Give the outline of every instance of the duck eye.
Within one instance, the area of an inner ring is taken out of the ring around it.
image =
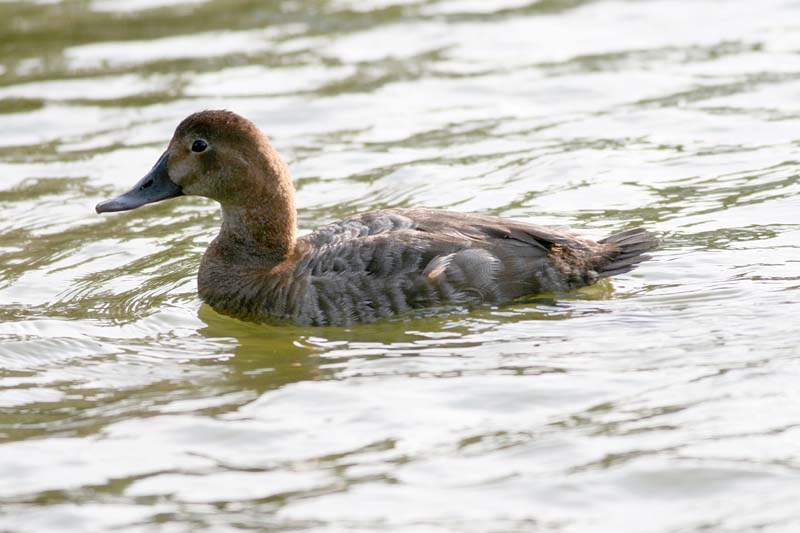
[[[191,147],[191,151],[198,153],[205,151],[208,146],[207,142],[201,139],[199,139],[194,141]]]

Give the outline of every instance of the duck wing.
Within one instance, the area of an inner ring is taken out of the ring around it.
[[[578,238],[570,233],[546,227],[494,217],[424,209],[391,209],[362,214],[323,227],[302,239],[308,246],[301,268],[308,274],[307,299],[303,311],[315,324],[344,324],[370,321],[421,307],[502,302],[532,293],[567,289],[593,282],[598,276],[595,263],[602,254],[602,245]]]

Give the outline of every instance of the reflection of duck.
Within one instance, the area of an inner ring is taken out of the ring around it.
[[[323,363],[335,361],[330,359],[320,359],[326,348],[304,337],[309,328],[297,328],[290,326],[277,326],[246,323],[217,314],[205,305],[201,305],[198,311],[198,316],[207,326],[198,330],[201,335],[214,345],[222,345],[226,347],[225,352],[233,355],[226,363],[227,373],[226,380],[235,382],[234,390],[256,390],[260,392],[270,389],[278,388],[288,383],[328,378],[333,374],[333,370],[320,368]],[[333,330],[341,328],[328,328]]]
[[[97,205],[97,213],[127,210],[184,194],[204,196],[222,204],[222,229],[203,257],[198,278],[200,296],[218,312],[251,321],[286,320],[300,324],[342,324],[368,322],[417,308],[451,304],[501,303],[527,294],[576,288],[633,269],[657,243],[653,235],[638,227],[595,242],[559,230],[500,218],[427,209],[388,209],[358,215],[324,226],[310,235],[295,238],[294,188],[287,167],[261,131],[249,120],[228,111],[205,111],[191,115],[179,125],[166,151],[147,175],[127,193]]]

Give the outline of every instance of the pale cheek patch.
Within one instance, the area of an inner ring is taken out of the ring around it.
[[[185,160],[181,160],[175,161],[172,157],[168,163],[168,171],[170,179],[175,183],[183,188],[185,193],[187,193],[187,189],[192,186],[191,179],[191,169]]]

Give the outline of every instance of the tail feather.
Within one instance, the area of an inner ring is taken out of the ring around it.
[[[627,272],[633,269],[640,263],[651,258],[645,252],[652,250],[660,243],[657,237],[652,233],[642,228],[633,228],[607,237],[597,242],[604,246],[604,257],[608,260],[599,266],[598,277],[608,277]]]

